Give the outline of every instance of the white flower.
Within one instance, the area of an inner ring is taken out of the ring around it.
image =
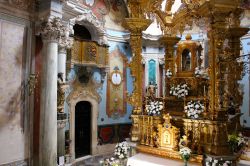
[[[176,96],[176,97],[180,98],[184,97],[188,95],[188,90],[189,88],[187,84],[179,84],[176,86],[172,85],[170,91],[170,95]]]
[[[205,107],[203,105],[200,101],[192,101],[188,102],[186,106],[184,108],[185,112],[186,112],[188,117],[193,118],[198,118],[201,113],[203,112]]]

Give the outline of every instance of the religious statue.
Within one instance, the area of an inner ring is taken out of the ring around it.
[[[146,90],[146,96],[151,100],[155,100],[156,96],[156,93],[157,85],[153,85],[152,81],[151,83],[150,81],[150,86],[149,84]]]
[[[64,85],[63,80],[63,73],[58,73],[57,86],[57,105],[58,109],[57,109],[59,113],[63,113],[64,101],[64,94],[63,83]]]
[[[182,71],[187,71],[191,70],[191,53],[188,49],[184,49],[184,51],[182,53]]]

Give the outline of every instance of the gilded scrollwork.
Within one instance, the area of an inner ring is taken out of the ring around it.
[[[142,96],[143,92],[141,86],[142,88],[142,63],[141,65],[142,59],[141,51],[142,43],[142,31],[145,30],[150,23],[152,21],[145,19],[136,18],[132,18],[130,19],[124,19],[126,20],[122,23],[126,28],[130,30],[131,33],[130,38],[130,43],[133,55],[132,60],[129,65],[129,66],[131,70],[131,74],[134,78],[135,76],[134,85],[134,89],[130,97],[129,95],[127,100],[133,107],[134,105],[134,114],[140,114],[142,110]]]

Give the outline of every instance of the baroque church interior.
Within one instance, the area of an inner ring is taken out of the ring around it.
[[[0,7],[0,148],[0,165],[7,166],[85,166],[177,166],[186,165],[223,166],[250,165],[250,147],[247,146],[250,138],[249,77],[250,33],[250,0],[245,0],[0,0]]]

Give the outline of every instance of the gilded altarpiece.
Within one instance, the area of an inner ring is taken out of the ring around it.
[[[106,113],[109,118],[118,119],[125,116],[126,112],[126,100],[125,102],[126,94],[126,62],[125,56],[117,47],[115,50],[110,53],[110,57],[109,66],[110,70],[108,76],[107,75],[108,80],[107,87],[107,106]]]

